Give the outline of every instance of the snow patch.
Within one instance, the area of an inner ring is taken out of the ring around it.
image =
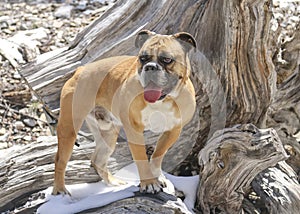
[[[51,195],[52,187],[50,187],[42,191],[46,196],[46,202],[38,208],[37,213],[42,214],[54,213],[61,214],[76,213],[85,210],[104,206],[118,200],[134,196],[134,192],[140,191],[137,186],[139,183],[138,173],[136,165],[133,163],[118,171],[115,176],[127,182],[129,184],[115,187],[108,186],[103,182],[68,185],[67,188],[71,194],[71,196],[67,195],[63,196],[61,195],[55,196]],[[185,196],[184,202],[189,210],[192,212],[196,198],[197,187],[199,180],[199,176],[185,177],[181,177],[175,176],[165,173],[165,175],[178,190],[184,192]]]

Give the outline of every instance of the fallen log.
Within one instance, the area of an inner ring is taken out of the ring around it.
[[[185,206],[181,200],[174,196],[164,193],[160,193],[156,195],[144,195],[137,193],[134,197],[114,202],[106,206],[85,211],[80,213],[84,214],[88,214],[105,213],[109,214],[116,213],[154,213],[183,214],[192,214]]]
[[[213,135],[199,155],[199,161],[201,167],[196,206],[198,212],[207,213],[219,212],[232,213],[238,213],[243,210],[247,213],[252,213],[256,210],[261,213],[265,210],[272,214],[277,209],[292,211],[299,209],[300,203],[300,184],[295,180],[296,175],[292,169],[282,162],[288,157],[279,138],[274,129],[259,129],[251,124],[244,124],[218,131]],[[55,152],[56,140],[54,136],[36,144],[14,149],[1,164],[0,170],[1,174],[0,211],[18,208],[19,212],[35,212],[40,205],[45,202],[45,197],[38,191],[52,186],[54,169],[53,158]],[[81,213],[119,213],[125,210],[131,213],[136,213],[140,211],[155,213],[189,213],[182,202],[174,196],[164,193],[157,195],[145,195],[136,193],[134,197],[120,200],[105,206],[84,211]],[[74,153],[68,165],[66,180],[67,184],[94,182],[99,181],[99,177],[91,166],[89,158],[94,148],[94,142],[85,140],[80,142],[80,147],[74,149]],[[111,170],[115,172],[132,162],[128,157],[129,150],[126,144],[119,143],[109,163]],[[254,201],[250,196],[254,191],[257,197]],[[283,191],[274,191],[279,188]]]
[[[0,211],[5,211],[5,210],[20,206],[32,193],[53,185],[54,167],[54,158],[57,148],[57,142],[56,137],[43,137],[38,140],[38,143],[20,147],[12,147],[5,158],[1,159],[0,168],[0,205],[1,203]],[[95,146],[95,143],[84,138],[79,138],[80,147],[75,147],[72,157],[68,165],[66,175],[66,183],[71,184],[89,182],[98,182],[100,179],[95,170],[91,167],[90,158]],[[128,165],[131,161],[129,150],[127,147],[126,143],[120,143],[114,154],[109,161],[110,162],[109,167],[114,173],[123,166]],[[116,162],[117,159],[119,163]]]
[[[279,162],[275,167],[271,167],[258,174],[254,179],[252,183],[252,186],[257,195],[265,206],[266,207],[267,213],[274,214],[280,213],[283,214],[298,213],[300,209],[300,186],[297,180],[297,176],[294,172],[289,165],[284,162]]]
[[[250,123],[243,125],[239,125],[216,132],[199,154],[199,162],[201,169],[199,174],[200,178],[200,182],[198,190],[198,209],[205,213],[254,213],[253,209],[262,211],[266,209],[268,213],[294,213],[294,211],[299,210],[300,202],[300,184],[295,180],[296,174],[290,167],[281,168],[279,162],[287,159],[288,157],[278,136],[274,129],[259,129]],[[248,196],[251,192],[253,186],[257,195],[264,197],[262,205],[257,207],[258,203],[253,203],[249,208],[249,203],[246,203]],[[282,175],[287,179],[281,179]],[[281,191],[274,191],[277,189]]]

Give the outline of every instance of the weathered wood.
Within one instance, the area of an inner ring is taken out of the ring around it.
[[[124,199],[103,207],[81,212],[83,214],[89,214],[104,213],[108,214],[117,213],[153,213],[176,214],[192,214],[185,206],[182,201],[174,196],[164,193],[160,193],[156,195],[152,195],[148,194],[146,195],[142,195],[137,193],[133,198]]]
[[[274,34],[274,38],[279,38],[276,40],[274,40],[277,46],[274,52],[274,64],[276,69],[277,75],[277,84],[281,87],[280,85],[282,85],[286,84],[286,80],[296,71],[299,71],[298,65],[299,67],[300,47],[300,37],[299,26],[295,29],[294,30],[290,30],[286,28],[283,28],[282,25],[279,25],[278,28]]]
[[[201,167],[200,174],[200,182],[198,190],[198,208],[204,213],[213,213],[217,212],[226,213],[242,213],[244,198],[250,193],[252,180],[255,178],[256,186],[262,188],[261,193],[266,188],[276,188],[280,186],[286,188],[286,194],[284,200],[290,200],[296,203],[290,203],[282,205],[278,198],[282,197],[281,193],[268,194],[268,190],[265,191],[265,202],[272,201],[272,205],[267,203],[269,211],[274,211],[280,206],[284,209],[289,209],[285,212],[293,213],[293,210],[299,210],[300,190],[300,185],[295,180],[288,185],[286,183],[293,180],[295,175],[291,168],[287,168],[283,171],[277,170],[285,177],[291,180],[284,181],[279,177],[270,175],[275,168],[269,168],[274,166],[279,162],[288,158],[279,137],[274,129],[259,129],[250,123],[245,125],[240,125],[215,132],[213,136],[199,154],[199,163]],[[269,172],[269,176],[273,179],[273,184],[265,184],[262,179],[265,172]],[[278,182],[279,185],[273,185]]]
[[[300,185],[296,179],[296,175],[289,165],[284,162],[280,162],[274,167],[269,168],[258,174],[255,178],[252,183],[253,188],[265,205],[267,213],[274,214],[278,213],[283,214],[298,213],[300,209]]]
[[[290,157],[287,161],[293,168],[298,175],[298,180],[300,181],[300,117],[300,45],[300,31],[296,29],[293,39],[283,42],[285,43],[280,45],[283,52],[282,56],[284,61],[279,62],[275,60],[276,70],[278,76],[277,83],[277,89],[267,115],[267,126],[272,127],[277,131]]]
[[[38,143],[29,145],[22,147],[16,147],[8,153],[4,159],[0,159],[0,205],[1,203],[0,211],[4,211],[9,208],[10,209],[14,208],[16,204],[20,203],[22,198],[27,198],[31,193],[48,187],[53,185],[54,167],[54,158],[57,148],[57,142],[56,137],[46,137],[40,139]],[[95,148],[95,143],[84,138],[80,138],[79,140],[80,146],[75,148],[71,159],[67,166],[66,179],[66,184],[70,184],[90,182],[95,182],[101,180],[92,166],[91,168],[90,157]],[[109,167],[112,172],[116,172],[116,171],[132,162],[129,150],[126,143],[120,143],[112,156],[109,160]]]
[[[276,77],[271,57],[268,53],[271,41],[269,30],[271,15],[269,12],[271,1],[206,1],[204,5],[199,6],[197,13],[191,8],[189,12],[190,16],[186,15],[191,20],[184,23],[189,23],[188,30],[201,29],[195,33],[199,48],[206,58],[202,57],[198,53],[193,60],[193,79],[197,88],[197,102],[200,114],[199,118],[200,124],[197,141],[191,153],[179,167],[179,169],[188,169],[187,172],[197,168],[197,157],[198,153],[204,146],[208,138],[216,131],[235,124],[252,123],[260,127],[265,127],[265,115],[275,91]],[[194,15],[199,15],[198,19],[195,19]]]
[[[199,156],[201,160],[202,170],[200,174],[201,179],[198,194],[198,199],[207,206],[216,207],[221,210],[224,209],[229,213],[236,212],[239,204],[241,208],[250,210],[259,209],[256,204],[246,203],[245,196],[250,192],[250,184],[254,177],[256,183],[260,182],[259,185],[263,186],[260,177],[256,177],[260,172],[266,176],[266,168],[273,166],[280,161],[287,158],[280,140],[273,129],[260,130],[252,125],[240,125],[233,128],[229,128],[216,132],[206,146],[201,152]],[[53,137],[33,145],[13,149],[1,163],[0,173],[1,171],[0,211],[4,211],[10,209],[20,206],[27,201],[31,193],[52,185],[52,181],[54,166],[53,161],[57,138]],[[176,199],[168,197],[164,200],[158,196],[143,196],[139,195],[136,197],[119,201],[103,207],[87,211],[82,213],[111,213],[120,212],[125,209],[133,213],[140,211],[155,213],[159,212],[182,213],[189,213]],[[79,140],[80,148],[75,147],[72,158],[68,165],[66,180],[67,184],[81,183],[86,182],[94,182],[100,180],[94,169],[90,167],[90,163],[89,159],[95,144],[86,140]],[[113,172],[130,163],[132,159],[128,160],[129,152],[126,144],[120,144],[110,160],[109,164]],[[287,194],[293,201],[297,199],[299,193],[299,183],[296,183],[293,179],[294,174],[290,171],[292,169],[287,168],[280,173],[291,180],[287,180],[290,184],[283,183],[280,177],[270,176],[274,183],[279,183],[285,186],[293,195]],[[269,195],[264,197],[265,202],[274,201],[270,211],[276,205],[276,196]],[[287,208],[291,210],[298,209],[298,203],[290,203]],[[38,204],[32,207],[22,209],[34,211],[38,208]],[[201,207],[204,214],[206,210]],[[275,169],[269,168],[270,172]]]

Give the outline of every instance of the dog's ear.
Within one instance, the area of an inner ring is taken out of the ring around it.
[[[155,33],[151,31],[147,30],[143,30],[139,32],[135,40],[135,45],[137,48],[141,48],[142,46],[148,38],[154,35],[155,35]]]
[[[178,33],[177,33],[173,35],[183,46],[188,52],[192,47],[196,48],[196,46],[197,48],[196,41],[192,35],[188,33],[184,32],[180,32]]]

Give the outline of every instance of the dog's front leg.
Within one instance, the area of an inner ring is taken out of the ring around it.
[[[144,144],[129,142],[129,146],[132,154],[132,156],[137,166],[139,174],[140,180],[140,191],[142,192],[151,193],[155,193],[160,192],[163,187],[161,186],[159,180],[158,182],[158,177],[155,177],[152,172],[146,153],[145,145]]]
[[[125,131],[129,146],[133,159],[137,166],[140,179],[140,191],[143,192],[152,193],[156,193],[160,191],[161,187],[157,177],[153,176],[148,158],[146,152],[143,133],[144,129],[145,128],[141,125],[133,122],[132,123],[128,123],[125,119],[123,122],[123,126]],[[136,126],[131,126],[134,125]]]
[[[166,187],[167,185],[166,179],[164,175],[162,173],[162,168],[161,170],[162,163],[164,156],[168,150],[176,141],[179,137],[181,130],[181,126],[177,127],[176,127],[169,131],[164,132],[160,137],[158,141],[154,152],[151,157],[150,163],[152,174],[156,177],[158,177],[158,179],[161,184],[161,186]]]

